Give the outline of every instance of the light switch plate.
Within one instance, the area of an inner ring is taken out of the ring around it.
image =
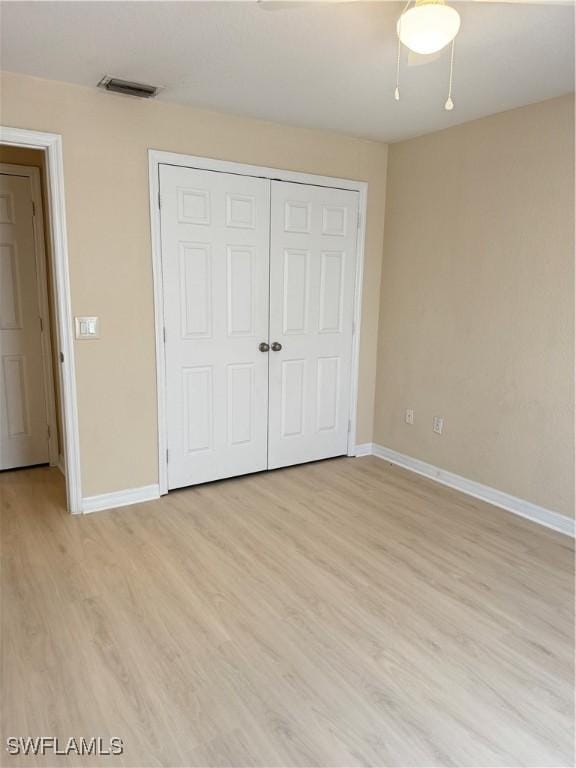
[[[77,339],[97,339],[100,337],[99,328],[99,318],[94,316],[82,316],[80,317],[75,317],[75,334]]]

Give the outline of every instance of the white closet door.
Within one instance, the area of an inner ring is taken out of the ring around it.
[[[358,207],[358,192],[273,181],[271,185],[270,334],[271,350],[281,344],[281,350],[270,352],[269,450],[268,467],[273,468],[345,454],[347,449],[350,396]]]
[[[162,259],[166,347],[167,428],[168,448],[168,488],[174,488],[267,469],[268,353],[259,351],[259,343],[268,341],[269,241],[269,180],[166,165],[160,165]]]
[[[0,470],[49,462],[48,431],[45,399],[37,268],[34,234],[31,178],[0,174],[0,355],[1,359],[0,382]]]

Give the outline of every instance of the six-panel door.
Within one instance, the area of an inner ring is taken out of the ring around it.
[[[273,181],[271,185],[270,340],[282,348],[270,352],[269,437],[268,468],[273,468],[341,455],[347,453],[349,407],[350,403],[358,205],[358,192],[299,184]]]
[[[351,375],[358,199],[356,192],[166,165],[160,165],[162,268],[164,301],[167,408],[168,488],[174,488],[347,453]]]
[[[162,260],[165,325],[168,461],[168,488],[174,488],[267,469],[268,353],[259,351],[259,344],[268,339],[269,243],[269,180],[165,165],[160,165]]]
[[[47,463],[49,459],[47,421],[42,358],[42,346],[31,184],[29,177],[0,174],[0,442],[0,469]]]

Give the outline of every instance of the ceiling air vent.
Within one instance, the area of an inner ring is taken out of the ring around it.
[[[161,89],[160,87],[124,80],[108,76],[104,76],[97,86],[109,91],[141,98],[152,98],[156,96]]]

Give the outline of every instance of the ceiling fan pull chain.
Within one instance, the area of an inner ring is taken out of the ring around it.
[[[398,41],[397,52],[396,80],[396,85],[394,93],[394,98],[397,102],[400,100],[399,79],[400,68],[401,46],[401,40],[400,38],[402,21],[402,17],[408,8],[412,0],[407,0],[403,11],[398,21],[397,32]]]
[[[396,101],[400,101],[399,80],[400,62],[401,46],[401,42],[398,36],[397,56],[396,79],[396,87],[394,93],[394,97]]]
[[[452,40],[451,48],[450,67],[448,97],[446,101],[444,106],[445,110],[450,111],[454,109],[454,104],[452,98],[453,69],[454,59],[454,47],[456,41]]]

